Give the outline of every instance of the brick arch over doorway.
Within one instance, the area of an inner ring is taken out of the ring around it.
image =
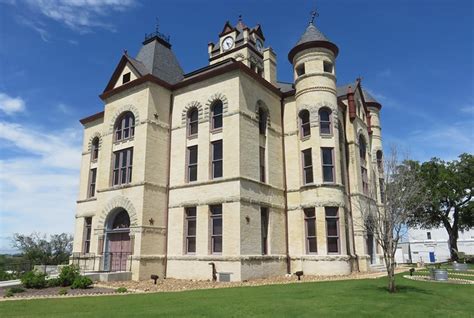
[[[133,245],[134,241],[130,234],[130,230],[131,222],[129,214],[123,207],[118,207],[111,210],[105,222],[105,239],[103,265],[103,269],[106,271],[110,271],[114,272],[119,271],[130,271],[131,257],[133,253]]]
[[[138,219],[136,211],[133,205],[129,199],[123,196],[116,196],[109,201],[105,206],[100,215],[98,219],[98,228],[102,229],[106,229],[106,221],[109,215],[113,210],[118,208],[122,208],[127,211],[130,219],[130,228],[138,226]]]

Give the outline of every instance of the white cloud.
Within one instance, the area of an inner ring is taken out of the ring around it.
[[[113,25],[103,22],[103,17],[110,14],[111,11],[123,11],[137,5],[137,0],[25,0],[32,9],[39,12],[44,16],[66,25],[72,29],[81,33],[85,33],[96,27],[104,28],[114,31]]]
[[[34,21],[36,20],[26,18],[22,16],[17,16],[16,19],[17,20],[19,24],[23,25],[33,30],[39,34],[41,38],[44,42],[49,42],[50,36],[49,32],[46,29],[45,24],[40,21]]]
[[[25,110],[25,103],[23,99],[19,97],[12,97],[4,93],[0,93],[0,110],[8,115],[15,114],[13,113],[21,112]]]
[[[0,121],[0,142],[2,146],[2,159],[0,159],[0,234],[0,250],[8,250],[10,246],[9,238],[14,232],[28,233],[38,231],[50,234],[64,232],[73,232],[74,212],[78,189],[81,152],[81,131],[80,127],[57,131],[41,131],[37,128],[10,122]]]

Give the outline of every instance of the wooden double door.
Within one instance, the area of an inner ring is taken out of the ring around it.
[[[127,271],[127,261],[130,257],[131,253],[131,242],[129,232],[107,233],[108,243],[108,250],[106,255],[110,271]]]

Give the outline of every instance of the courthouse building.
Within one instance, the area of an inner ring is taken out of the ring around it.
[[[163,277],[206,280],[212,279],[237,281],[303,271],[309,275],[335,275],[367,270],[381,262],[380,251],[370,234],[362,230],[358,202],[364,200],[381,203],[382,151],[380,116],[381,104],[363,90],[359,79],[347,85],[336,85],[338,47],[310,23],[287,55],[293,67],[293,83],[284,83],[277,80],[276,54],[266,41],[261,25],[248,28],[240,18],[236,25],[226,22],[215,43],[208,43],[209,65],[189,73],[184,73],[167,37],[158,32],[148,35],[136,57],[124,53],[100,98],[105,103],[103,111],[81,120],[84,130],[80,186],[75,225],[74,256],[93,270],[131,272],[132,279],[148,279],[152,273]]]

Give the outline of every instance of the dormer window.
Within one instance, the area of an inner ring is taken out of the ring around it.
[[[130,81],[131,77],[131,73],[129,72],[125,74],[122,77],[122,84],[124,84]]]
[[[323,68],[324,72],[329,73],[333,73],[333,64],[330,62],[324,61],[323,64]]]
[[[305,67],[304,63],[299,65],[298,65],[295,70],[296,70],[296,74],[298,77],[305,74]]]

